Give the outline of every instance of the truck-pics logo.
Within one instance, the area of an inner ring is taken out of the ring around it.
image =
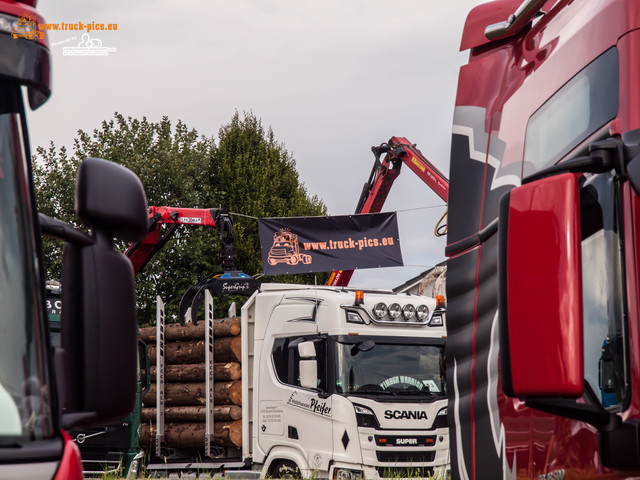
[[[317,399],[313,398],[309,399],[300,399],[296,398],[298,392],[294,391],[288,399],[287,404],[300,408],[311,411],[313,413],[321,415],[327,417],[331,417],[331,407],[328,407],[326,401],[321,402]]]
[[[268,262],[271,266],[280,263],[285,263],[289,265],[295,265],[301,262],[304,264],[309,264],[313,261],[310,255],[299,253],[298,236],[285,227],[279,231],[274,233],[272,245],[268,255]]]
[[[37,22],[28,15],[18,17],[12,28],[11,35],[13,39],[24,38],[29,40],[44,39],[44,32],[39,30]]]
[[[268,275],[321,272],[337,270],[399,266],[403,265],[398,233],[396,212],[334,216],[302,217],[259,218],[259,226],[263,274]]]

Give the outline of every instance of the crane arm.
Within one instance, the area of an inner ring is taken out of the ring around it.
[[[368,180],[364,185],[355,213],[376,213],[381,211],[390,190],[401,170],[402,165],[405,164],[446,203],[448,199],[448,192],[449,182],[446,176],[439,171],[410,141],[403,137],[392,137],[388,142],[371,148],[375,158],[373,167]],[[327,285],[338,286],[347,286],[353,274],[353,270],[333,271],[327,281]]]
[[[448,199],[448,194],[449,182],[446,176],[439,171],[410,141],[403,137],[393,137],[388,141],[389,149],[389,161],[393,162],[397,158],[405,164],[447,204]]]
[[[157,207],[152,205],[149,209],[149,232],[143,241],[131,244],[125,253],[129,258],[134,268],[134,274],[140,272],[157,252],[162,249],[166,242],[170,239],[178,225],[190,225],[217,228],[220,232],[221,249],[220,258],[223,271],[229,271],[234,269],[233,256],[234,237],[232,231],[232,222],[228,212],[222,209],[215,208],[203,209],[195,208]],[[169,225],[168,229],[163,234],[161,230],[163,225]]]
[[[166,243],[170,239],[178,225],[190,225],[214,228],[218,230],[221,245],[220,258],[223,273],[207,275],[195,285],[191,286],[182,296],[178,311],[179,320],[184,326],[186,318],[190,318],[193,323],[197,325],[197,311],[203,300],[205,290],[211,291],[213,295],[235,294],[249,296],[259,287],[260,282],[241,272],[235,270],[234,259],[234,249],[235,238],[232,231],[232,221],[228,212],[222,209],[212,208],[207,209],[151,206],[148,211],[149,215],[149,233],[143,241],[131,244],[126,253],[132,263],[136,276],[151,259]],[[169,225],[165,232],[161,233],[162,225]]]

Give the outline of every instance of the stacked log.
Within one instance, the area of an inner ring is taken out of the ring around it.
[[[165,442],[167,446],[178,446],[181,448],[204,448],[205,442],[205,426],[204,422],[199,423],[165,423]],[[225,447],[232,446],[240,446],[242,442],[241,425],[241,420],[231,422],[214,422],[214,441],[217,446]],[[154,439],[156,434],[155,424],[143,423],[140,430],[141,439]]]
[[[205,448],[205,378],[206,374],[205,355],[205,323],[194,325],[167,324],[164,329],[165,339],[165,443],[167,447],[182,448]],[[215,445],[223,447],[241,447],[242,441],[241,418],[241,343],[239,318],[228,318],[214,321],[214,332],[214,437]],[[139,336],[147,343],[149,350],[151,387],[143,399],[141,435],[141,445],[146,449],[155,443],[156,423],[156,327],[142,328]]]

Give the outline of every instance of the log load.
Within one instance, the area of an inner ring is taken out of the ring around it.
[[[165,407],[165,422],[204,422],[206,418],[206,408],[203,406],[172,406],[170,407]],[[216,405],[213,412],[215,421],[233,421],[241,419],[242,415],[242,408],[237,405]],[[155,422],[157,411],[156,407],[146,407],[142,409],[142,422]]]
[[[165,365],[165,382],[204,382],[206,374],[206,369],[204,364],[181,364]],[[239,380],[241,377],[241,367],[239,363],[234,362],[228,363],[214,363],[214,379],[217,381],[228,381]],[[155,382],[157,369],[154,364],[150,369],[151,381]]]
[[[169,364],[202,363],[205,359],[205,340],[199,340],[195,341],[177,341],[165,343],[165,362]],[[216,362],[241,362],[241,336],[235,336],[233,337],[223,337],[214,339],[214,358]],[[153,343],[148,345],[150,363],[155,365],[156,359],[156,345]]]
[[[201,406],[205,405],[205,383],[165,383],[165,406]],[[228,382],[214,382],[214,402],[219,405],[228,404],[241,405],[242,386],[240,380]],[[149,389],[143,398],[143,406],[147,407],[156,406],[156,384],[152,383]]]
[[[188,323],[184,326],[178,323],[166,324],[164,329],[165,335],[165,342],[175,341],[196,340],[204,339],[205,333],[205,323],[202,321],[195,325]],[[240,317],[230,317],[218,320],[214,320],[213,331],[214,329],[214,337],[220,337],[237,336],[240,332]],[[140,337],[144,342],[148,344],[156,342],[156,326],[152,327],[145,327],[140,330]]]
[[[165,426],[165,443],[168,447],[191,448],[203,448],[205,441],[205,423],[167,423]],[[214,441],[217,446],[226,447],[233,447],[240,448],[242,445],[242,438],[241,421],[226,422],[222,421],[214,423]],[[154,444],[156,432],[155,425],[145,422],[140,426],[140,439],[141,445],[145,448],[149,448]]]
[[[205,322],[194,325],[167,324],[164,329],[165,345],[164,387],[165,391],[165,443],[167,447],[205,449],[205,397],[206,393],[205,382],[207,371],[205,360]],[[240,448],[242,441],[242,389],[240,318],[234,317],[214,321],[214,410],[214,441],[217,446]],[[141,434],[141,445],[145,448],[152,448],[155,442],[156,398],[156,327],[142,328],[140,338],[148,344],[150,365],[149,373],[152,384],[143,399]]]

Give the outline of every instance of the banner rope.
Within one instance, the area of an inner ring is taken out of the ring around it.
[[[447,207],[447,204],[442,204],[438,205],[434,205],[419,207],[410,208],[397,210],[394,212],[399,213],[418,210],[423,210],[437,208]],[[234,215],[251,219],[258,220],[261,218],[253,216],[233,212],[229,212],[230,215]]]

